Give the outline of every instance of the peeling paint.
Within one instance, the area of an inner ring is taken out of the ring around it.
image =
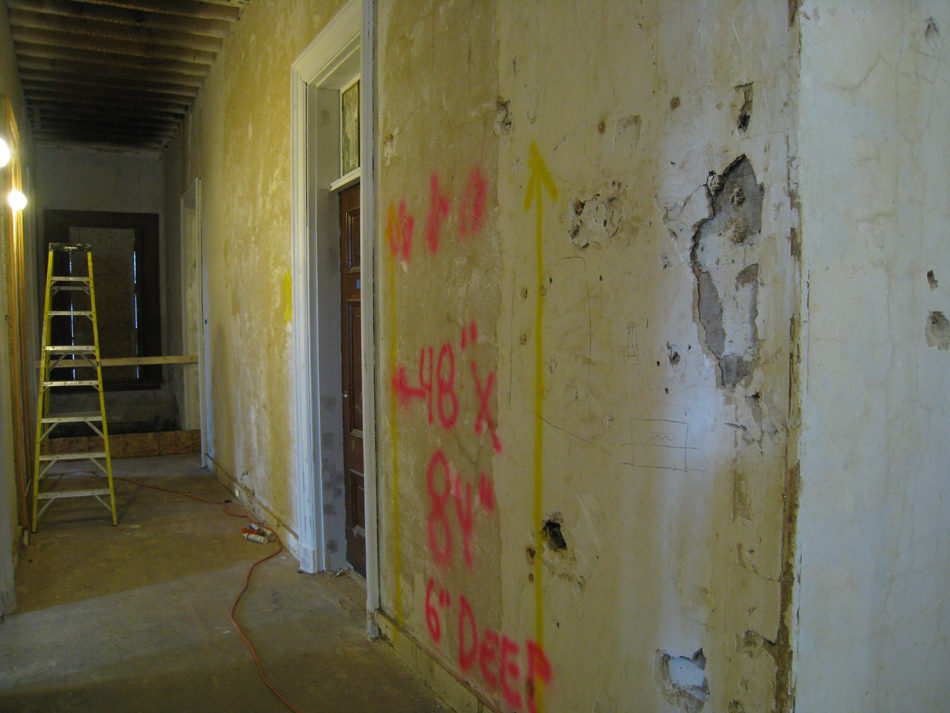
[[[758,260],[764,188],[756,183],[754,170],[746,157],[742,155],[721,174],[711,174],[707,183],[712,216],[702,221],[694,236],[691,261],[696,280],[697,313],[705,345],[718,362],[718,385],[733,388],[751,375],[758,353],[758,336],[756,322],[758,311]]]

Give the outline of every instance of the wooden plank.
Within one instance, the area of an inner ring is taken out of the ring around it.
[[[148,108],[142,107],[115,105],[105,105],[99,102],[91,103],[78,99],[74,101],[60,101],[34,100],[30,110],[41,119],[70,118],[80,119],[84,122],[95,121],[134,123],[143,126],[153,125],[165,128],[178,123],[184,117],[184,112],[177,113],[160,110],[149,111]]]
[[[103,367],[118,366],[149,365],[159,365],[180,364],[197,363],[197,355],[185,355],[181,356],[136,357],[126,358],[104,358],[100,360]]]
[[[123,56],[178,61],[211,66],[215,57],[214,53],[205,51],[166,45],[121,39],[97,37],[73,32],[64,32],[23,28],[13,28],[12,36],[17,46],[26,45],[47,46],[63,49],[56,56],[65,56],[64,51],[73,50]]]
[[[220,38],[226,38],[230,30],[230,21],[224,20],[188,17],[160,13],[142,12],[131,8],[77,3],[70,0],[7,0],[7,6],[11,8],[67,17],[75,20],[88,19],[105,22],[118,23],[126,26],[186,32]]]
[[[152,140],[124,138],[116,139],[99,135],[82,138],[69,137],[63,136],[62,132],[44,132],[34,131],[34,138],[37,144],[47,146],[70,146],[81,140],[83,149],[106,150],[104,151],[115,150],[118,146],[124,151],[146,155],[159,155],[169,140],[160,138]]]
[[[127,92],[132,96],[156,97],[161,98],[175,97],[182,101],[190,102],[198,94],[199,86],[171,85],[165,82],[153,82],[143,78],[126,79],[85,74],[74,72],[50,72],[39,69],[30,69],[21,65],[20,77],[23,84],[39,87],[48,87],[53,90],[67,85],[79,90],[91,89],[95,90]]]
[[[137,41],[181,47],[208,52],[215,54],[221,51],[223,43],[221,38],[195,34],[190,32],[136,26],[88,19],[45,14],[11,8],[9,14],[11,27],[74,33],[81,33],[89,36],[114,38],[129,41]]]
[[[193,0],[78,0],[78,2],[99,5],[104,5],[143,11],[225,21],[229,22],[238,20],[240,16],[240,7]]]
[[[106,87],[80,87],[64,83],[60,84],[35,84],[31,82],[22,82],[25,95],[32,106],[42,106],[46,102],[59,104],[63,103],[74,102],[126,109],[145,112],[161,112],[177,116],[185,116],[190,106],[190,100],[171,94],[161,96],[110,89]]]
[[[170,137],[177,131],[180,116],[137,114],[120,111],[110,113],[81,105],[60,104],[55,106],[34,107],[30,110],[34,120],[39,119],[41,128],[52,129],[56,127],[66,128],[75,126],[94,127],[104,126],[159,133],[167,132]]]
[[[82,124],[52,120],[46,122],[34,123],[34,133],[39,137],[52,135],[56,137],[74,139],[105,139],[111,136],[116,141],[148,141],[158,142],[172,138],[177,132],[177,127],[170,127],[166,129],[159,129],[133,126],[127,123],[114,123],[100,122],[93,124],[89,122]]]
[[[164,92],[177,91],[180,86],[194,89],[194,96],[203,84],[203,77],[195,75],[100,63],[72,63],[50,58],[20,56],[18,61],[22,70],[38,71],[45,74],[53,81],[70,81],[73,76],[103,78],[101,84],[108,84],[114,78],[150,86]]]
[[[104,358],[100,360],[101,367],[134,366],[184,364],[197,363],[197,355],[176,355],[172,356],[137,357],[119,358]],[[84,365],[66,365],[78,368],[84,368]],[[42,364],[38,361],[36,364],[37,368],[41,368]]]
[[[52,70],[67,67],[89,65],[87,71],[97,72],[96,67],[125,67],[136,71],[187,77],[206,77],[210,69],[210,64],[196,62],[189,60],[135,55],[119,52],[112,52],[108,46],[97,50],[79,49],[21,41],[15,43],[16,53],[20,63],[29,60],[33,62],[47,60],[47,67]]]

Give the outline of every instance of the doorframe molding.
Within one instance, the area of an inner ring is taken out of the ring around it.
[[[337,198],[329,189],[330,182],[339,176],[339,112],[329,110],[347,80],[361,72],[363,29],[361,0],[349,0],[291,66],[292,216],[292,332],[297,481],[296,524],[299,538],[295,554],[306,573],[346,567],[342,411],[339,260],[339,223]],[[364,442],[375,444],[375,430],[368,433],[364,422]],[[365,145],[366,122],[361,122],[361,146]],[[376,573],[367,572],[367,579],[375,583]],[[365,474],[367,481],[375,480],[375,472]],[[366,372],[366,341],[362,369]],[[364,380],[364,415],[367,389]],[[372,282],[370,274],[363,281]]]
[[[361,269],[362,275],[361,310],[364,317],[361,322],[363,405],[365,511],[366,515],[367,632],[372,639],[381,636],[376,617],[382,605],[380,592],[381,570],[381,553],[379,537],[379,479],[377,461],[377,347],[378,343],[377,326],[378,245],[376,199],[379,189],[377,168],[378,158],[376,138],[378,134],[376,106],[377,77],[376,64],[376,0],[362,0],[361,85],[360,98],[361,204]]]

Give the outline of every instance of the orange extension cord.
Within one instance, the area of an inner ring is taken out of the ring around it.
[[[237,622],[234,617],[235,611],[241,599],[249,587],[251,576],[257,566],[271,559],[279,554],[285,549],[278,535],[274,534],[278,549],[269,554],[252,564],[247,573],[244,584],[234,601],[229,612],[229,619],[249,649],[257,666],[261,680],[274,695],[293,713],[299,713],[276,689],[267,679],[255,648]],[[216,501],[197,497],[185,492],[137,482],[123,477],[114,477],[113,479],[129,483],[136,486],[183,496],[202,503],[222,506],[226,514],[233,517],[244,518],[249,522],[263,527],[263,523],[258,522],[249,516],[231,512],[228,501]]]

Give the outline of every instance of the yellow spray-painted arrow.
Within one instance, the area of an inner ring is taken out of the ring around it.
[[[558,197],[558,191],[535,142],[532,142],[529,160],[530,177],[525,198],[525,211],[531,210],[532,204],[536,206],[536,234],[535,238],[537,270],[535,336],[535,413],[533,474],[534,488],[534,502],[533,521],[536,540],[535,547],[534,569],[536,644],[543,649],[544,634],[542,568],[541,561],[543,541],[541,536],[543,513],[543,425],[544,389],[543,364],[543,281],[544,271],[543,248],[543,212],[545,191],[553,203]],[[536,711],[543,712],[543,681],[536,682],[535,699]]]

